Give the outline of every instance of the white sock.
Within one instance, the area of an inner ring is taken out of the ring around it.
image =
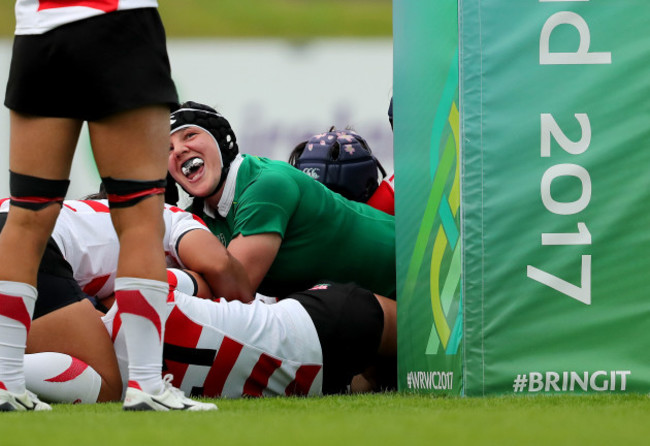
[[[101,388],[101,377],[94,369],[84,362],[66,354],[50,352],[27,354],[24,361],[26,386],[31,391],[37,394],[39,398],[47,402],[62,403],[79,403],[88,404],[96,402]]]
[[[129,363],[128,367],[129,373],[128,385],[152,394],[158,394],[163,391],[162,375],[162,357],[164,330],[167,312],[167,306],[166,301],[170,284],[166,282],[136,278],[120,277],[115,280],[115,294],[118,311],[122,320],[122,326],[124,330]]]
[[[24,283],[7,281],[0,281],[0,387],[16,394],[21,394],[25,392],[25,380],[23,370],[24,350],[25,352],[27,334],[31,325],[31,321],[37,296],[37,290],[32,286]]]

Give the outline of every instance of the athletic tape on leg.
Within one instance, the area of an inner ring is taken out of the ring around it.
[[[109,202],[110,208],[123,208],[132,206],[146,198],[155,195],[161,195],[165,193],[166,179],[155,180],[151,181],[128,180],[116,179],[109,177],[103,177],[102,181],[106,190]]]
[[[10,171],[10,193],[11,197],[10,201],[11,205],[34,211],[40,210],[50,205],[55,204],[61,206],[67,192],[70,180],[54,180],[20,174]]]

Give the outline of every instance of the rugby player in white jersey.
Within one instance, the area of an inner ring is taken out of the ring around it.
[[[215,301],[199,298],[175,290],[168,299],[168,315],[164,332],[163,373],[167,381],[191,396],[217,398],[280,396],[308,396],[395,389],[395,383],[378,383],[376,364],[396,366],[396,323],[395,301],[376,295],[353,284],[321,283],[306,291],[293,294],[277,303],[267,304],[257,300],[247,304],[236,301]],[[92,403],[88,390],[92,385],[85,375],[74,370],[86,371],[73,356],[52,353],[26,354],[27,387],[47,402],[73,402]],[[125,392],[128,360],[119,307],[114,306],[101,319],[104,324],[103,336],[113,341]],[[58,360],[62,369],[45,373],[43,366],[47,357]],[[62,375],[79,377],[71,380],[61,380]]]
[[[389,358],[388,364],[395,364],[395,302],[352,285],[323,283],[271,306],[256,301],[246,306],[240,302],[215,302],[194,298],[178,292],[168,299],[168,320],[164,332],[164,370],[174,375],[173,383],[187,394],[214,397],[220,396],[313,395],[345,392],[352,384],[352,390],[376,388],[371,375],[362,376],[380,357]],[[103,318],[101,329],[91,319],[100,320],[86,299],[35,319],[28,341],[28,352],[63,352],[26,355],[26,375],[30,389],[51,402],[88,402],[117,400],[126,387],[126,353],[119,309],[115,307]],[[104,299],[109,296],[117,246],[103,220],[108,217],[102,201],[66,201],[53,236],[65,259],[48,257],[50,265],[42,265],[46,271],[57,271],[53,265],[62,261],[70,265],[75,280],[83,289]],[[189,243],[192,238],[206,235],[217,241],[192,214],[167,206],[165,213],[166,226],[165,247],[169,265],[182,266],[196,253],[187,251],[197,246]],[[171,282],[190,294],[202,287],[200,277],[193,281],[177,270]],[[206,241],[200,247],[210,253],[219,252]],[[83,331],[68,323],[71,317],[82,322]],[[112,377],[110,392],[98,393],[107,386],[105,376]],[[116,361],[114,352],[105,347],[115,340]],[[96,362],[102,366],[96,374],[92,367]],[[123,379],[114,379],[119,367]]]

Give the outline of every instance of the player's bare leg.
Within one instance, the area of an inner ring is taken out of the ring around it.
[[[82,123],[74,119],[36,117],[10,111],[10,168],[12,179],[21,178],[21,185],[12,184],[12,205],[0,238],[0,349],[0,410],[48,410],[48,406],[26,392],[23,368],[25,346],[37,297],[36,286],[37,271],[47,242],[50,236],[60,210],[60,203],[50,197],[39,195],[38,191],[49,192],[47,186],[52,185],[64,196],[75,147]],[[20,203],[30,202],[32,208],[13,205],[16,197]]]
[[[164,232],[163,211],[164,199],[157,182],[166,177],[169,142],[169,109],[161,105],[127,111],[102,120],[89,123],[91,141],[96,161],[108,193],[111,207],[111,217],[120,242],[116,284],[116,299],[127,337],[127,349],[129,357],[129,382],[124,405],[125,410],[213,410],[217,407],[189,400],[162,378],[162,352],[168,287],[164,253],[162,246]]]

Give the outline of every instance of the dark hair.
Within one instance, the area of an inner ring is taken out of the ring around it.
[[[365,139],[351,129],[337,130],[332,126],[328,132],[312,136],[309,140],[299,143],[291,152],[288,162],[292,165],[326,186],[330,189],[353,201],[366,202],[378,187],[379,182],[378,171],[385,177],[386,173],[383,167],[375,157]]]

